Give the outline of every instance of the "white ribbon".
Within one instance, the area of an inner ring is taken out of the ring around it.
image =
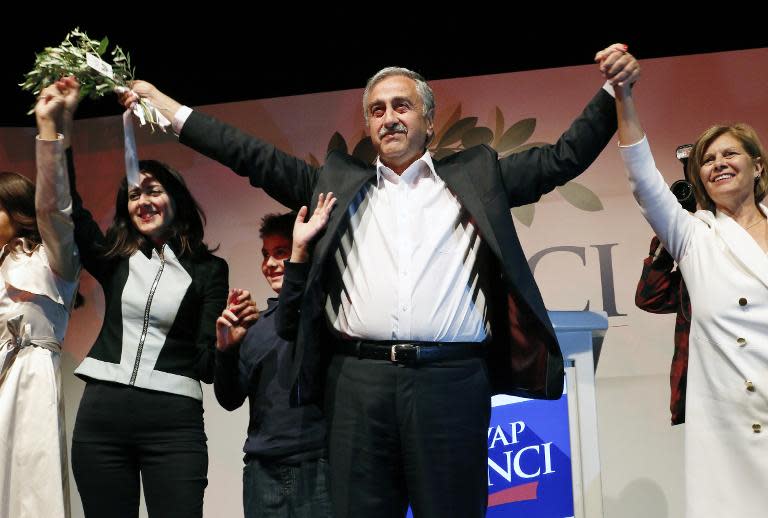
[[[139,186],[140,180],[137,154],[135,138],[131,116],[132,110],[128,108],[123,114],[124,143],[125,155],[125,168],[126,176],[129,188],[133,186]]]
[[[140,180],[136,145],[131,116],[133,113],[139,120],[140,126],[144,126],[147,122],[159,126],[164,133],[171,123],[148,99],[142,99],[140,103],[136,102],[123,113],[124,145],[125,151],[125,157],[126,177],[129,186],[139,186]],[[125,87],[118,87],[114,89],[118,94],[130,91]]]

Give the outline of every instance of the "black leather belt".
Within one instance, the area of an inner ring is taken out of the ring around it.
[[[335,349],[337,353],[356,357],[362,359],[384,360],[403,365],[414,365],[446,360],[456,360],[485,357],[486,342],[403,342],[338,340],[335,344]]]

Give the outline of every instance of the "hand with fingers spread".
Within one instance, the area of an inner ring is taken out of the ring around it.
[[[222,351],[225,351],[240,343],[244,337],[249,327],[259,319],[259,313],[249,291],[235,288],[229,290],[227,306],[219,317],[216,322],[216,331],[217,337],[216,348]]]
[[[309,255],[308,249],[311,242],[316,236],[327,224],[332,210],[336,203],[336,199],[333,193],[330,192],[326,195],[322,192],[318,196],[318,204],[309,220],[305,221],[308,211],[307,206],[302,206],[298,212],[294,226],[292,250],[290,261],[294,263],[300,263],[307,262]]]
[[[596,53],[594,60],[599,64],[600,70],[604,77],[617,89],[628,88],[640,78],[640,67],[637,59],[628,52],[628,47],[624,44],[616,43]]]

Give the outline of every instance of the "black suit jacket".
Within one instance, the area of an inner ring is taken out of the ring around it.
[[[539,291],[522,250],[509,208],[535,202],[544,194],[574,178],[590,165],[609,141],[616,129],[614,98],[601,89],[555,144],[531,149],[499,159],[496,152],[488,146],[477,146],[435,162],[435,170],[468,211],[496,260],[488,267],[493,292],[488,296],[492,338],[489,348],[488,366],[494,392],[537,398],[559,399],[563,386],[563,362],[558,343]],[[324,353],[322,343],[327,333],[323,312],[324,298],[324,274],[348,222],[346,210],[362,187],[376,178],[375,167],[338,151],[330,151],[323,166],[317,169],[297,158],[281,152],[272,145],[198,112],[193,112],[182,129],[180,141],[229,167],[284,205],[295,210],[306,204],[313,211],[318,193],[333,191],[338,200],[325,231],[318,240],[312,258],[297,336],[297,357],[302,365],[302,379],[309,389],[301,398],[316,398],[319,387],[313,374]]]

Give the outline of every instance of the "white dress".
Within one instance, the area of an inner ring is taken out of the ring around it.
[[[646,218],[679,265],[691,298],[692,314],[686,400],[685,444],[686,514],[687,518],[768,517],[768,257],[747,232],[731,218],[720,212],[699,211],[693,216],[681,208],[656,169],[647,139],[620,149],[628,170],[634,193]]]
[[[68,469],[60,372],[60,353],[72,303],[77,290],[79,262],[73,236],[69,190],[63,154],[63,143],[59,141],[37,141],[37,178],[36,199],[37,219],[43,245],[32,249],[27,241],[15,238],[3,248],[0,266],[0,401],[0,518],[56,518],[69,516]]]

